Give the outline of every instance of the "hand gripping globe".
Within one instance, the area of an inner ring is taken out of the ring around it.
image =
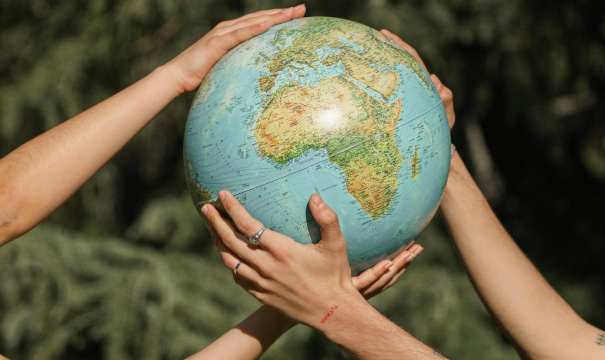
[[[212,69],[201,84],[190,109],[184,139],[185,170],[189,189],[198,212],[205,203],[216,203],[219,190],[228,189],[253,216],[269,228],[287,235],[301,243],[314,243],[320,240],[320,231],[308,208],[309,197],[317,192],[337,214],[346,241],[352,273],[357,274],[382,260],[393,257],[406,249],[428,224],[438,207],[448,175],[450,158],[450,134],[445,111],[440,97],[428,75],[412,55],[374,29],[348,20],[324,17],[309,17],[270,27],[268,31],[232,49]]]

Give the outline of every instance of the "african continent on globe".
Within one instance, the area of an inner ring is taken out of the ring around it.
[[[409,53],[374,29],[348,20],[324,17],[313,17],[295,20],[271,27],[268,31],[232,49],[216,64],[203,81],[191,106],[185,133],[184,150],[187,181],[198,213],[204,203],[215,203],[219,190],[226,189],[233,193],[247,210],[267,227],[287,235],[301,243],[318,242],[321,234],[307,206],[309,196],[316,192],[337,212],[346,241],[352,272],[356,274],[386,258],[391,258],[404,250],[424,229],[436,211],[447,179],[450,156],[450,135],[446,115],[439,95],[427,74]]]

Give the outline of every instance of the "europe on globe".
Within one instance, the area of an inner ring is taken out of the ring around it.
[[[205,203],[217,203],[218,191],[228,189],[253,216],[269,228],[289,236],[302,244],[320,241],[319,229],[308,209],[308,198],[317,192],[337,214],[346,240],[352,272],[357,274],[380,261],[399,254],[422,232],[437,210],[448,175],[450,156],[450,134],[444,108],[439,95],[428,75],[412,55],[374,29],[348,20],[324,17],[309,17],[281,24],[229,51],[212,69],[201,84],[190,109],[184,139],[185,170],[189,189],[198,212]]]

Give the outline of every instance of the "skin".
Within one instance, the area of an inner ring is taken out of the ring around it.
[[[319,195],[312,195],[309,204],[312,213],[322,230],[322,241],[316,245],[300,245],[284,235],[267,230],[263,233],[262,247],[251,251],[241,233],[252,234],[263,226],[260,222],[252,218],[229,192],[223,190],[219,195],[234,223],[230,224],[210,205],[203,206],[202,211],[213,225],[217,223],[219,228],[210,227],[211,234],[227,268],[233,270],[239,261],[243,261],[234,278],[235,282],[266,305],[216,342],[229,341],[232,333],[240,331],[250,334],[249,342],[245,346],[255,350],[249,353],[262,354],[275,340],[298,322],[305,324],[321,332],[354,357],[362,359],[416,359],[445,358],[441,354],[425,345],[381,315],[351,289],[351,283],[364,297],[369,298],[387,289],[400,277],[410,263],[424,248],[415,245],[392,260],[393,266],[387,259],[358,276],[351,279],[344,241],[341,233],[336,214],[324,204]],[[327,304],[313,305],[315,309],[327,309],[327,313],[313,315],[318,322],[307,322],[298,315],[307,313],[296,307],[286,307],[291,299],[300,296],[299,306],[309,305],[313,299],[331,298]],[[454,114],[452,92],[440,82],[436,75],[430,75],[443,100],[447,115],[453,125]],[[334,266],[330,259],[340,259],[337,279],[327,280],[326,275]],[[285,269],[294,265],[291,275],[278,279],[274,278],[278,269]],[[264,286],[271,286],[266,280],[282,285],[281,294],[273,294]],[[234,351],[230,354],[211,353],[221,359],[239,358],[240,352]],[[405,43],[399,43],[425,66],[415,50]],[[267,236],[279,238],[274,245],[267,245]],[[313,248],[306,257],[299,256],[303,248]],[[199,353],[210,354],[213,344]],[[308,269],[320,269],[309,276]],[[332,241],[339,246],[324,246]],[[324,256],[316,259],[315,251]],[[280,299],[280,295],[295,295]],[[333,297],[329,296],[331,290],[335,291]],[[298,274],[306,274],[301,280]],[[315,284],[324,284],[319,289]],[[339,299],[342,305],[334,304]],[[325,267],[318,266],[324,261]],[[387,30],[382,32],[389,37]]]
[[[282,335],[298,323],[285,316],[273,307],[264,305],[237,326],[226,333],[203,350],[191,356],[188,360],[215,359],[227,360],[232,358],[241,360],[258,358]],[[387,260],[381,262],[359,275],[351,279],[357,289],[367,300],[390,287],[404,272],[416,256],[422,252],[423,248],[419,244],[415,244],[391,261]],[[211,228],[211,232],[216,245],[225,261],[226,266],[234,268],[238,260],[226,247],[220,240],[215,230]],[[239,285],[244,287],[249,286],[246,281],[234,273],[234,279]]]
[[[383,262],[358,277],[350,278],[344,243],[335,214],[315,195],[311,200],[313,214],[322,226],[322,244],[306,246],[305,257],[291,256],[297,252],[285,236],[266,249],[266,235],[261,249],[242,251],[248,263],[240,268],[236,281],[253,295],[278,309],[265,306],[209,347],[210,351],[196,354],[190,358],[225,358],[225,346],[231,351],[235,342],[244,344],[232,358],[255,357],[296,322],[302,322],[323,333],[357,358],[406,359],[442,357],[376,312],[361,296],[373,296],[392,285],[422,248],[414,247],[391,262]],[[176,97],[197,87],[210,69],[231,47],[265,31],[272,25],[303,16],[306,9],[302,6],[292,9],[276,9],[259,12],[221,23],[201,39],[174,59],[148,76],[107,100],[30,141],[0,160],[0,246],[24,234],[49,215],[90,178],[161,110]],[[584,322],[544,280],[499,223],[459,157],[455,155],[443,200],[442,213],[470,277],[484,302],[523,356],[530,359],[602,359],[605,351],[604,332]],[[233,268],[239,255],[241,236],[218,215],[210,215],[221,224],[219,249],[227,266]],[[288,281],[298,279],[296,272],[314,265],[319,266],[302,284],[307,293],[288,288]],[[451,92],[432,75],[446,106],[451,126],[454,120]],[[420,60],[415,50],[387,30],[384,34],[398,42]],[[241,230],[254,223],[242,213],[235,225]],[[488,262],[483,255],[487,252],[500,255]],[[316,287],[327,292],[312,292]],[[45,182],[36,182],[43,177]]]
[[[450,172],[440,208],[443,219],[469,276],[482,301],[515,347],[522,358],[535,360],[578,359],[588,360],[605,359],[605,341],[600,341],[605,332],[585,322],[575,312],[549,284],[521,250],[499,221],[467,169],[459,155],[454,155],[451,162]],[[454,126],[455,118],[452,102],[452,93],[437,78],[432,76],[446,107],[450,129]],[[416,51],[394,34],[383,29],[384,34],[409,50],[416,58],[420,59]]]
[[[302,5],[294,8],[268,10],[249,14],[234,20],[222,22],[197,42],[174,59],[143,79],[98,105],[50,130],[23,145],[0,160],[0,246],[15,239],[28,231],[50,214],[90,178],[163,108],[179,95],[196,89],[213,65],[232,47],[267,30],[271,25],[302,17],[307,9]],[[202,351],[192,356],[191,359],[252,359],[257,357],[284,332],[295,324],[271,307],[263,307]],[[415,245],[391,261],[383,261],[352,280],[364,296],[372,296],[391,286],[405,270],[413,258],[423,250],[421,246]],[[41,177],[46,180],[42,183],[35,181]]]
[[[60,206],[86,182],[165,107],[179,95],[196,89],[213,65],[231,48],[244,41],[268,30],[270,26],[304,16],[306,8],[302,5],[295,8],[267,10],[249,14],[233,20],[222,22],[194,44],[165,65],[161,66],[144,78],[101,103],[29,141],[0,160],[0,246],[17,238],[32,229]]]
[[[225,221],[215,209],[207,204],[202,210],[210,220],[227,249],[219,247],[226,265],[232,269],[239,260],[244,261],[246,271],[237,282],[260,301],[275,307],[288,316],[321,332],[357,359],[390,359],[443,358],[410,335],[378,314],[351,289],[352,283],[348,282],[345,243],[339,228],[337,217],[317,195],[311,196],[310,209],[322,228],[322,241],[315,245],[299,245],[283,235],[269,231],[262,235],[261,248],[251,248],[239,233],[252,234],[262,227],[261,223],[251,217],[232,195],[225,191],[219,194],[227,211],[234,221],[235,227]],[[605,332],[585,322],[573,310],[546,281],[519,248],[496,217],[459,156],[454,154],[441,206],[441,213],[472,282],[485,305],[524,359],[538,360],[547,359],[605,359]],[[431,75],[446,108],[451,130],[455,121],[452,93],[435,75]],[[403,46],[423,64],[416,51],[398,37],[386,30],[382,30],[383,34]]]
[[[242,235],[255,233],[264,226],[249,214],[231,193],[224,190],[219,193],[219,198],[234,224],[229,223],[212,205],[204,205],[202,211],[211,223],[218,246],[226,266],[232,270],[242,260],[236,278],[237,283],[261,302],[276,309],[293,321],[307,325],[320,332],[356,359],[443,359],[441,355],[390,321],[372,307],[355,287],[347,257],[346,242],[341,232],[337,216],[317,194],[312,195],[309,202],[311,212],[321,229],[321,242],[303,245],[284,235],[268,229],[263,233],[259,247],[250,246]]]
[[[54,211],[87,181],[166,106],[179,95],[196,89],[213,65],[229,50],[236,45],[268,30],[270,26],[304,16],[306,9],[304,5],[291,8],[267,10],[249,14],[233,20],[221,22],[206,35],[171,61],[157,69],[149,75],[103,102],[29,141],[0,160],[0,246],[19,237],[29,231]],[[231,331],[228,337],[210,347],[216,353],[226,353],[233,348],[234,343],[247,342],[246,334]],[[275,311],[266,307],[239,326],[244,331],[261,316],[268,320]],[[214,359],[219,357],[202,355],[194,357]],[[44,178],[43,183],[36,180]],[[262,344],[268,341],[261,339]],[[7,359],[1,355],[0,359]]]

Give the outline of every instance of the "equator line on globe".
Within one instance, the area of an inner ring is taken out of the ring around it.
[[[302,243],[318,242],[320,234],[306,204],[311,194],[318,193],[337,213],[346,239],[352,272],[356,274],[384,259],[391,258],[404,250],[425,228],[437,209],[449,171],[450,138],[446,115],[438,93],[422,66],[405,50],[372,28],[348,20],[312,16],[271,27],[267,32],[235,47],[219,61],[205,78],[194,99],[187,122],[184,145],[185,167],[188,185],[198,213],[204,203],[217,203],[218,190],[230,190],[248,211],[268,228],[281,232]]]

